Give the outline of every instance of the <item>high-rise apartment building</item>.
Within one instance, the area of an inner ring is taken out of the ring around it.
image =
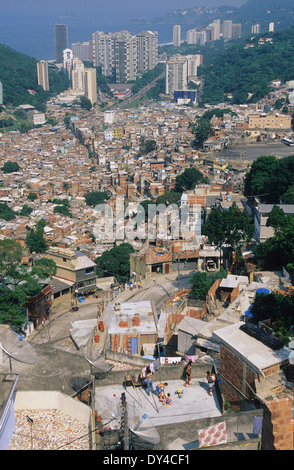
[[[138,69],[138,61],[137,38],[131,35],[128,31],[121,31],[117,36],[115,40],[114,47],[114,58],[116,79],[116,83],[126,83],[130,81],[136,80]]]
[[[241,23],[233,23],[232,26],[232,37],[235,38],[240,38],[242,35],[242,27]]]
[[[189,77],[197,77],[197,72],[198,66],[202,65],[203,61],[203,56],[200,54],[197,54],[193,55],[187,55],[185,56],[187,61],[187,76],[189,80]]]
[[[231,39],[232,37],[232,21],[230,20],[227,20],[223,21],[223,38],[226,39]]]
[[[166,64],[166,81],[165,92],[167,95],[171,95],[177,90],[186,90],[188,82],[188,65],[186,57],[178,54],[169,59]]]
[[[75,57],[73,58],[72,71],[72,75],[71,73],[72,79],[72,89],[76,91],[84,91],[85,88],[84,83],[84,70],[85,68],[83,62],[79,59]]]
[[[96,69],[94,68],[85,68],[84,71],[84,84],[85,96],[91,101],[92,105],[97,102],[97,84]]]
[[[269,32],[274,32],[274,22],[270,22],[269,25]]]
[[[101,73],[106,76],[112,77],[118,83],[124,83],[128,81],[136,80],[139,71],[143,73],[155,67],[158,62],[158,32],[154,31],[144,31],[134,36],[128,31],[123,31],[112,33],[105,33],[102,31],[96,31],[92,36],[92,47],[93,65],[96,67],[101,67]]]
[[[137,39],[138,61],[138,71],[143,72],[143,73],[154,68],[158,62],[158,31],[143,31],[143,32],[136,34]]]
[[[63,61],[63,50],[67,49],[68,47],[68,32],[67,25],[61,24],[57,24],[54,29],[55,35],[55,50],[56,62],[58,63],[62,63]]]
[[[187,43],[190,44],[197,44],[204,45],[207,41],[207,30],[199,31],[196,29],[192,29],[187,31]]]
[[[255,34],[259,34],[260,32],[260,24],[256,24],[252,25],[251,29],[251,33]]]
[[[87,41],[83,42],[71,43],[71,48],[73,52],[73,55],[83,61],[90,61],[91,58],[90,53],[90,41]]]
[[[68,77],[71,81],[72,65],[73,57],[73,53],[71,49],[65,49],[63,52],[63,69],[65,70]]]
[[[0,83],[0,105],[3,104],[3,86],[1,80]]]
[[[101,67],[101,73],[106,76],[114,76],[114,45],[116,33],[105,33],[102,31],[98,31],[92,34],[92,47],[93,65],[96,67]]]
[[[48,66],[48,62],[43,60],[37,63],[37,69],[38,85],[39,85],[46,91],[50,90],[49,89],[49,83]]]
[[[173,28],[173,45],[177,47],[179,47],[181,43],[181,26],[179,25],[174,25]]]

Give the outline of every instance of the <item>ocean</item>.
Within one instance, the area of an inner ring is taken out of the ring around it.
[[[0,43],[8,46],[17,51],[33,57],[38,60],[55,60],[54,29],[54,24],[65,24],[68,26],[69,48],[71,43],[87,41],[92,38],[92,33],[98,30],[106,32],[114,32],[122,30],[127,30],[134,34],[146,30],[151,30],[158,31],[159,40],[159,44],[171,43],[173,34],[173,25],[169,24],[134,24],[123,18],[119,19],[115,18],[112,20],[107,17],[92,18],[74,17],[62,17],[50,16],[36,17],[32,14],[25,18],[17,17],[14,15],[6,16],[5,20],[0,18]],[[194,26],[190,25],[186,27],[182,26],[182,39],[186,39],[186,31]]]

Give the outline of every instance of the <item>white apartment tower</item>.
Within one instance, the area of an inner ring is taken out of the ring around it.
[[[71,44],[71,48],[73,52],[73,55],[81,60],[86,61],[90,61],[90,41],[85,41],[87,42],[81,42],[73,43]]]
[[[105,33],[102,31],[98,31],[92,34],[92,45],[93,65],[96,67],[101,67],[101,73],[106,76],[112,76],[114,73],[114,66],[115,68],[114,59],[114,53],[115,33]]]
[[[84,70],[85,68],[83,62],[79,59],[75,57],[73,59],[72,78],[71,77],[72,83],[72,89],[76,91],[84,91],[85,88],[84,83]]]
[[[136,34],[137,39],[138,61],[138,71],[143,72],[143,73],[154,68],[158,62],[158,31],[143,31],[143,32]]]
[[[203,61],[203,56],[199,54],[194,54],[196,55],[189,55],[185,56],[187,61],[187,76],[189,80],[189,77],[197,77],[197,70],[199,65],[202,65]]]
[[[97,84],[96,69],[94,68],[85,68],[84,71],[84,84],[85,96],[91,101],[92,105],[97,102]]]
[[[270,22],[269,25],[269,32],[274,32],[274,22]]]
[[[204,45],[207,41],[207,30],[199,31],[196,29],[191,29],[187,31],[187,43],[190,44],[197,44]]]
[[[71,80],[72,66],[73,55],[73,51],[70,49],[68,48],[63,51],[63,67],[67,74],[69,79]]]
[[[168,95],[172,95],[174,91],[179,90],[186,90],[188,82],[188,68],[187,61],[186,57],[178,54],[169,59],[166,64],[166,82],[165,93]]]
[[[137,38],[133,36],[127,31],[121,31],[117,36],[115,40],[114,47],[114,59],[116,79],[116,83],[125,83],[136,80],[138,69],[138,59],[137,42]]]
[[[230,20],[225,20],[223,23],[223,38],[226,39],[231,39],[232,37],[232,21]]]
[[[48,62],[43,60],[37,63],[37,69],[38,85],[39,85],[46,91],[50,90],[49,89],[49,83],[48,66]]]
[[[177,47],[179,47],[181,43],[181,26],[179,25],[174,25],[173,28],[173,45]]]
[[[260,24],[253,24],[251,28],[251,33],[255,34],[259,34],[260,32]]]

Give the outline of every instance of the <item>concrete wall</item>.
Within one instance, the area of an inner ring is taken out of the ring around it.
[[[14,406],[14,410],[23,409],[57,409],[68,414],[82,423],[91,428],[91,409],[86,405],[74,399],[69,396],[57,391],[18,391],[16,394]]]
[[[98,379],[95,384],[96,387],[103,387],[108,385],[117,384],[123,384],[126,375],[131,374],[137,379],[144,365],[150,364],[150,360],[145,359],[143,364],[141,364],[138,368],[126,371],[112,371],[111,374],[94,374]],[[160,369],[155,372],[153,376],[153,382],[159,382],[163,380],[165,381],[172,380],[180,380],[182,376],[184,368],[184,364],[165,364],[161,365]],[[207,370],[211,369],[212,365],[210,364],[196,363],[192,363],[192,378],[205,378]]]

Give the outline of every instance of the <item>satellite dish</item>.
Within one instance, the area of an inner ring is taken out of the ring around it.
[[[11,360],[13,359],[23,363],[30,364],[35,364],[38,362],[38,358],[37,354],[34,349],[24,338],[24,336],[18,334],[3,325],[0,325],[0,348],[8,355],[10,363],[10,372],[12,376]]]
[[[128,409],[129,428],[132,433],[141,439],[141,440],[154,445],[160,443],[160,437],[159,433],[152,423],[150,422],[146,413],[142,415],[135,411],[134,407],[129,406]]]
[[[82,354],[83,356],[90,365],[97,369],[101,372],[108,372],[114,367],[111,365],[100,355],[96,358],[90,358],[83,353]]]

